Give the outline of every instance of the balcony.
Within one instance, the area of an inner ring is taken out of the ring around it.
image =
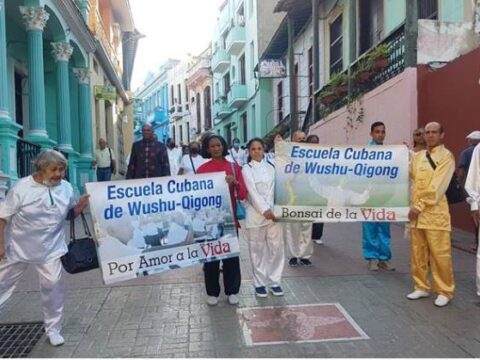
[[[226,41],[226,49],[229,54],[233,56],[239,56],[244,49],[246,41],[245,31],[245,27],[241,26],[234,26],[230,31],[227,36]]]
[[[332,95],[333,101],[327,105],[323,104],[320,108],[320,118],[322,119],[326,117],[331,113],[347,105],[350,99],[357,99],[363,94],[367,93],[394,77],[403,72],[405,68],[405,30],[403,24],[386,37],[382,42],[378,44],[358,58],[355,62],[351,64],[351,74],[355,74],[362,62],[365,61],[370,51],[374,49],[378,46],[384,44],[388,45],[388,65],[379,72],[371,71],[368,79],[361,81],[351,78],[350,92],[340,96]],[[320,94],[330,87],[330,84],[326,84],[319,93]],[[347,70],[343,72],[347,75]]]
[[[242,106],[247,100],[247,89],[246,85],[242,84],[234,83],[231,87],[229,93],[228,91],[227,99],[227,103],[230,108],[238,108]]]
[[[215,103],[213,108],[214,112],[214,116],[216,119],[220,119],[222,120],[227,117],[232,113],[232,111],[228,105],[227,105],[223,99],[217,99]],[[218,121],[214,122],[217,123],[217,122]]]
[[[212,68],[213,72],[218,73],[222,73],[229,69],[230,65],[230,56],[226,51],[225,49],[217,49],[217,51],[213,54],[212,59]]]
[[[176,106],[172,106],[169,111],[170,113],[170,118],[174,120],[177,120],[183,117],[183,107],[180,105],[174,105]]]

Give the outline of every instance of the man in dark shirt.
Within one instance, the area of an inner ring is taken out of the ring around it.
[[[469,146],[461,152],[458,167],[457,173],[460,178],[462,184],[467,176],[468,171],[470,164],[474,148],[480,141],[480,131],[478,130],[470,133],[466,138]]]
[[[136,179],[156,177],[166,176],[170,176],[170,169],[168,155],[166,146],[155,139],[153,130],[151,125],[145,124],[142,128],[142,133],[143,139],[134,143],[132,146],[131,154],[126,177],[128,179]]]

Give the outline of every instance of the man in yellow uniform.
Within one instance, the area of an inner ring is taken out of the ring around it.
[[[407,295],[407,299],[414,300],[429,296],[431,290],[438,294],[434,304],[439,307],[446,306],[453,297],[455,285],[452,265],[451,246],[451,224],[448,203],[445,194],[455,169],[454,157],[450,151],[443,146],[444,131],[442,125],[436,122],[431,122],[425,126],[425,139],[427,146],[427,150],[423,150],[414,154],[410,166],[410,176],[413,188],[409,216],[411,231],[411,265],[415,291]],[[429,266],[431,267],[432,287],[428,278]]]

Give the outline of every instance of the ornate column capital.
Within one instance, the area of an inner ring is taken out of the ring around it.
[[[50,15],[43,7],[32,7],[20,6],[19,8],[23,19],[24,24],[28,32],[29,31],[43,31],[44,27],[45,27]]]
[[[52,49],[51,53],[54,58],[55,62],[64,61],[64,62],[68,62],[73,52],[73,47],[67,42],[53,42],[51,43]]]
[[[90,80],[91,71],[87,68],[74,68],[73,71],[78,80],[80,84],[89,84]]]

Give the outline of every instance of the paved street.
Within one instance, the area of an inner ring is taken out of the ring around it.
[[[447,307],[440,309],[433,306],[433,297],[413,302],[404,298],[412,286],[409,274],[408,241],[403,239],[403,227],[392,225],[394,264],[398,271],[391,273],[369,273],[361,257],[360,244],[361,224],[326,225],[324,235],[325,245],[315,245],[314,267],[285,268],[285,297],[279,298],[255,299],[246,243],[242,241],[242,283],[240,308],[331,303],[339,303],[369,338],[362,340],[247,346],[244,339],[237,309],[222,300],[216,308],[205,305],[201,268],[197,267],[172,272],[106,287],[102,285],[99,271],[76,275],[65,275],[68,289],[64,332],[66,345],[56,348],[50,347],[44,336],[29,356],[36,357],[311,357],[480,357],[480,312],[479,301],[475,295],[474,273],[475,255],[454,249],[454,261],[457,285],[456,299]],[[41,320],[40,300],[35,277],[30,271],[23,280],[8,305],[1,322],[13,322]],[[472,246],[470,238],[456,233],[455,243],[468,249]]]

